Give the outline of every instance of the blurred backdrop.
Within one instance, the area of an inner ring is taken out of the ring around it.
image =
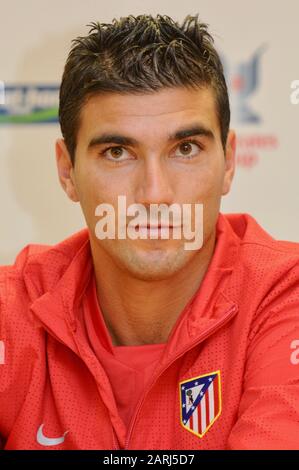
[[[246,212],[252,214],[263,227],[277,239],[299,241],[299,105],[291,103],[291,83],[299,77],[299,60],[296,51],[299,46],[299,4],[297,0],[276,2],[253,0],[249,2],[209,0],[176,2],[172,0],[112,0],[108,2],[100,0],[54,0],[50,2],[35,0],[5,2],[0,0],[1,12],[0,45],[0,79],[5,85],[5,101],[0,87],[0,264],[11,263],[20,249],[28,243],[55,243],[85,226],[79,205],[69,201],[60,187],[56,173],[55,156],[55,141],[60,135],[57,113],[59,87],[64,65],[73,38],[88,34],[87,24],[93,21],[109,22],[115,17],[145,13],[166,14],[179,21],[189,14],[199,14],[202,21],[208,23],[224,65],[230,93],[232,116],[231,127],[235,128],[238,136],[237,169],[232,190],[222,201],[221,212]]]

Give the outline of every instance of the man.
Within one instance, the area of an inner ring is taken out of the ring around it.
[[[76,39],[67,60],[61,84],[59,116],[63,138],[55,142],[59,179],[68,197],[81,205],[88,228],[53,247],[28,246],[18,255],[14,266],[0,268],[0,337],[2,345],[2,363],[0,367],[0,432],[4,449],[299,449],[299,371],[296,358],[299,334],[299,244],[274,240],[249,214],[220,214],[221,197],[229,192],[235,169],[235,133],[229,129],[230,115],[228,96],[222,66],[206,26],[195,17],[189,17],[180,25],[167,16],[143,16],[122,18],[110,24],[93,23],[89,35]],[[105,236],[103,216],[112,206],[116,211],[115,226],[128,228],[134,212],[124,214],[117,210],[120,196],[125,198],[126,204],[141,207],[150,218],[134,225],[140,236]],[[152,205],[190,207],[189,229],[202,230],[201,245],[194,249],[187,248],[186,221],[152,223]],[[177,229],[181,230],[182,237],[173,236]],[[168,238],[161,235],[168,230]]]

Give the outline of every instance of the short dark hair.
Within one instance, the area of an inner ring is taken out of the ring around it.
[[[188,15],[181,25],[166,15],[142,15],[136,16],[130,15],[108,23],[94,22],[86,26],[91,27],[88,35],[74,39],[64,70],[60,89],[59,104],[59,121],[65,142],[73,164],[75,159],[76,141],[80,123],[80,111],[90,97],[104,92],[129,93],[149,93],[167,87],[184,86],[188,88],[198,88],[210,85],[215,94],[216,109],[220,127],[222,144],[225,149],[230,120],[230,111],[228,93],[220,58],[213,45],[214,40],[208,31],[207,24],[200,22],[197,15],[193,16]]]

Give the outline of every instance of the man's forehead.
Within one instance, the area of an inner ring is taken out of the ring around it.
[[[207,86],[196,89],[188,89],[185,87],[180,87],[164,88],[157,91],[148,92],[128,93],[109,92],[99,93],[90,97],[84,107],[85,109],[94,110],[99,106],[104,104],[108,107],[104,111],[109,112],[114,112],[108,106],[110,105],[118,109],[125,108],[124,111],[136,111],[137,115],[145,115],[148,113],[157,114],[169,111],[173,112],[185,107],[196,107],[200,104],[203,106],[210,106],[214,104],[214,92],[212,88]]]
[[[154,92],[142,94],[106,93],[92,96],[83,107],[81,112],[80,127],[84,136],[89,135],[94,132],[95,128],[104,126],[108,131],[110,126],[123,126],[127,131],[134,122],[134,127],[137,133],[139,125],[141,126],[143,122],[151,126],[158,125],[162,125],[169,129],[170,126],[177,127],[185,121],[193,122],[196,118],[203,126],[213,129],[215,133],[218,126],[218,121],[213,90],[206,87],[198,90],[191,90],[183,88],[164,89]]]

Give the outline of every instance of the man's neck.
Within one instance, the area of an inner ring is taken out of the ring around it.
[[[214,252],[215,244],[215,232],[184,268],[174,276],[161,281],[146,281],[135,278],[117,269],[111,261],[102,256],[93,249],[93,256],[98,300],[108,330],[114,345],[136,345],[166,343],[171,331],[184,308],[198,289],[205,275]]]

